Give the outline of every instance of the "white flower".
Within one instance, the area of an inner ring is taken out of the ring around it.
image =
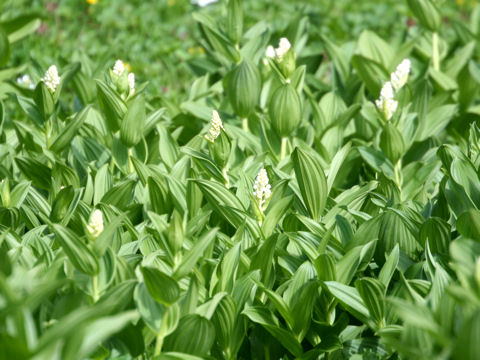
[[[273,46],[269,45],[266,50],[266,53],[265,54],[267,58],[274,58],[276,54],[275,50]]]
[[[260,210],[262,214],[265,209],[265,204],[270,198],[272,194],[271,190],[271,186],[269,182],[268,174],[263,167],[259,172],[256,178],[253,188],[254,189],[253,194]]]
[[[279,46],[275,51],[277,58],[281,60],[286,53],[290,50],[291,46],[291,45],[288,39],[284,37],[282,38],[281,38],[279,42]]]
[[[217,2],[219,0],[194,0],[190,2],[193,4],[195,4],[201,7],[204,7],[213,3]]]
[[[407,83],[411,67],[411,63],[409,59],[404,59],[397,67],[395,71],[391,74],[391,83],[395,91],[397,91],[400,89]]]
[[[125,70],[126,69],[126,65],[123,61],[119,60],[117,60],[114,65],[113,69],[113,73],[118,76],[121,76]]]
[[[394,95],[392,86],[391,82],[386,82],[381,90],[380,97],[376,102],[377,108],[382,112],[386,119],[386,120],[390,120],[396,110],[398,106],[398,102],[394,100]]]
[[[27,87],[30,89],[34,89],[35,87],[35,85],[32,80],[28,74],[26,74],[17,78],[17,84]]]
[[[208,134],[205,135],[205,137],[208,141],[213,142],[220,134],[222,129],[224,130],[223,124],[221,119],[217,111],[213,109],[212,113],[211,126],[209,130]]]
[[[89,233],[93,238],[97,238],[102,232],[104,228],[102,212],[100,210],[96,209],[97,210],[94,210],[90,217],[89,224],[88,222],[87,229]]]
[[[60,77],[59,77],[57,68],[55,65],[51,65],[46,72],[44,77],[40,80],[44,82],[46,86],[51,92],[55,92],[57,87],[60,83]]]
[[[129,73],[127,77],[129,85],[131,95],[135,93],[135,77],[134,73]]]

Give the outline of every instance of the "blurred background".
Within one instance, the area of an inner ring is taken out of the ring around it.
[[[216,68],[204,54],[206,50],[202,43],[198,26],[191,16],[193,11],[202,11],[217,19],[223,19],[226,12],[222,1],[202,0],[76,0],[51,1],[25,0],[0,1],[2,22],[27,13],[38,16],[41,20],[34,34],[15,44],[9,64],[13,66],[27,63],[44,71],[49,65],[80,61],[84,67],[91,67],[88,72],[96,74],[113,65],[114,59],[122,59],[128,63],[140,82],[149,82],[149,94],[174,99],[187,89],[193,78]],[[292,18],[308,16],[310,31],[309,45],[300,57],[321,60],[322,54],[322,41],[319,34],[326,35],[340,44],[356,39],[363,29],[371,29],[389,41],[394,36],[400,43],[405,37],[405,23],[414,26],[414,20],[410,18],[405,1],[391,0],[314,0],[296,1],[244,0],[246,29],[262,19],[271,26],[273,44],[278,38],[289,32],[288,25],[292,23]],[[460,27],[478,0],[446,0],[442,6],[445,15],[457,21]]]

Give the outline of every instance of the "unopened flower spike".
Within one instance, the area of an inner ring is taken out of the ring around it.
[[[386,120],[390,120],[395,112],[398,106],[398,102],[394,100],[394,95],[392,86],[391,82],[386,82],[381,90],[380,97],[376,102],[377,108],[381,111],[384,116]]]
[[[265,56],[268,58],[274,58],[276,54],[275,50],[273,46],[269,45],[266,50]]]
[[[253,188],[254,189],[253,194],[255,198],[257,205],[263,215],[264,210],[265,211],[267,203],[270,198],[272,194],[268,176],[267,171],[263,167],[259,172],[255,180]]]
[[[404,59],[397,67],[395,71],[391,74],[391,83],[394,90],[397,91],[399,90],[407,83],[411,68],[411,63],[409,59]]]
[[[118,75],[116,76],[121,76],[125,70],[126,68],[126,64],[121,60],[117,60],[114,65],[113,70],[113,74]]]
[[[57,68],[55,65],[51,65],[46,72],[45,76],[40,80],[45,83],[46,87],[53,93],[55,92],[57,87],[60,83],[60,77],[59,77]]]
[[[213,143],[215,140],[220,134],[222,129],[224,130],[223,124],[221,119],[217,111],[213,109],[212,113],[211,126],[208,132],[205,136],[205,138],[209,141]]]
[[[134,73],[129,73],[127,77],[129,85],[130,93],[130,95],[133,95],[135,92],[135,77]]]
[[[102,212],[100,210],[96,209],[92,212],[87,227],[88,232],[92,238],[97,238],[102,232],[104,228]]]
[[[282,38],[281,38],[279,42],[279,46],[275,51],[276,56],[281,60],[286,53],[290,50],[291,46],[291,45],[288,39],[284,37]]]
[[[26,74],[17,78],[17,84],[27,87],[30,89],[34,89],[35,87],[35,85],[32,80],[28,74]]]

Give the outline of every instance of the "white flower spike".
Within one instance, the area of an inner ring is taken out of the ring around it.
[[[121,60],[117,60],[114,65],[113,69],[113,73],[118,76],[121,76],[125,70],[126,68],[126,64]]]
[[[129,73],[127,77],[129,85],[130,93],[130,95],[133,95],[135,92],[135,77],[134,73]]]
[[[208,134],[205,135],[205,138],[209,141],[213,143],[215,140],[220,135],[222,128],[224,131],[224,127],[221,119],[217,111],[213,109],[212,113],[211,126],[209,130]]]
[[[397,91],[399,90],[407,83],[410,72],[411,67],[411,63],[409,59],[404,59],[397,67],[395,71],[391,74],[391,83],[394,90]]]
[[[291,45],[288,39],[284,37],[280,39],[279,44],[279,46],[276,50],[275,48],[275,53],[279,60],[281,60],[286,53],[290,50],[291,46]]]
[[[97,238],[102,232],[104,228],[102,212],[100,210],[96,209],[97,210],[94,210],[90,217],[89,224],[88,222],[87,229],[89,233],[93,238]]]
[[[17,78],[17,84],[27,87],[30,89],[34,89],[35,87],[35,85],[32,80],[28,74],[26,74]]]
[[[265,54],[267,58],[274,58],[276,54],[275,50],[273,46],[269,45],[266,50],[266,53]]]
[[[191,3],[194,4],[199,5],[197,6],[203,7],[207,6],[218,1],[219,0],[192,0]]]
[[[398,105],[398,102],[394,100],[394,95],[392,86],[391,82],[386,82],[381,90],[380,97],[376,102],[377,107],[383,114],[386,120],[390,120],[397,109]]]
[[[260,210],[263,213],[266,208],[266,203],[270,198],[272,194],[268,176],[267,172],[264,167],[259,172],[256,178],[253,188],[254,189],[253,194]]]
[[[60,79],[57,68],[55,65],[51,65],[46,72],[44,77],[41,79],[45,84],[48,89],[53,93],[55,92],[57,87],[60,83]]]

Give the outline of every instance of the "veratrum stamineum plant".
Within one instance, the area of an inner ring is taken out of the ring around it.
[[[50,5],[42,17],[50,27],[40,26],[39,16],[20,12],[25,4],[3,7],[0,27],[0,360],[47,359],[154,359],[158,360],[235,359],[478,359],[480,351],[480,99],[479,5],[463,16],[453,1],[418,0],[398,1],[273,2],[232,0],[207,3],[153,2],[133,8],[125,1],[60,2],[58,11]],[[123,6],[134,21],[122,30],[109,29],[122,14],[117,6]],[[88,56],[75,48],[84,35],[89,41]],[[175,35],[180,22],[189,33],[179,40]],[[62,39],[59,49],[46,46]],[[77,28],[83,35],[68,38]],[[110,48],[105,63],[105,41]],[[165,90],[154,87],[163,80]]]

